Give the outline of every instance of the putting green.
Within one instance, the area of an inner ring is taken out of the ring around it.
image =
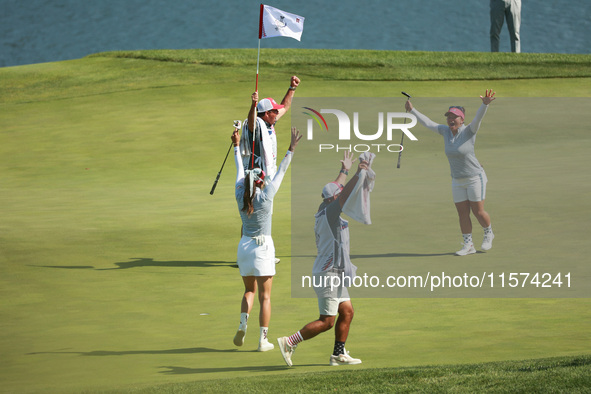
[[[232,120],[245,118],[254,81],[225,67],[183,79],[178,74],[191,75],[192,66],[117,59],[88,58],[72,62],[1,69],[0,75],[30,81],[36,73],[48,72],[48,84],[19,93],[20,100],[3,100],[0,116],[0,168],[2,219],[0,223],[0,323],[3,366],[0,381],[5,392],[79,392],[85,390],[124,390],[164,383],[248,376],[295,374],[332,370],[327,364],[333,338],[330,332],[300,346],[294,358],[295,368],[287,370],[278,350],[257,354],[258,325],[256,305],[244,347],[237,350],[231,342],[238,322],[242,285],[234,260],[241,225],[232,196],[234,168],[230,157],[214,196],[208,194],[228,147]],[[356,314],[347,347],[368,368],[495,361],[591,353],[588,328],[591,322],[589,299],[361,299],[354,300]],[[499,232],[492,252],[472,257],[482,265],[511,259],[528,260],[533,265],[546,254],[563,250],[567,258],[586,262],[590,185],[585,168],[589,138],[581,131],[569,134],[569,119],[562,119],[565,128],[555,133],[562,138],[538,139],[534,129],[519,137],[525,149],[510,145],[511,128],[480,135],[476,151],[490,175],[489,208]],[[406,238],[401,240],[412,253],[431,247],[437,252],[458,246],[455,211],[448,199],[447,161],[438,149],[439,137],[425,134],[427,150],[409,147],[404,156],[397,217],[404,226]],[[589,78],[498,81],[427,82],[329,81],[302,75],[302,84],[296,93],[301,97],[358,96],[391,97],[403,89],[418,97],[476,97],[489,87],[497,90],[499,108],[503,97],[587,97],[591,83]],[[289,335],[317,316],[315,299],[291,299],[290,172],[276,199],[273,234],[280,262],[274,282],[270,337]],[[284,93],[292,72],[261,74],[261,94],[279,99]],[[87,66],[95,83],[104,68],[106,81],[100,89],[84,94],[83,86],[67,86],[70,78],[79,79]],[[150,74],[150,67],[157,67],[151,80],[123,86],[117,85],[131,63]],[[428,191],[439,196],[421,207],[409,203],[413,190]],[[289,120],[278,124],[280,151],[286,148]],[[520,184],[521,174],[537,185],[535,199],[528,198],[533,190]],[[504,121],[498,114],[484,121],[492,130],[492,120]],[[68,66],[66,77],[51,73]],[[423,239],[426,232],[449,236]],[[353,242],[352,254],[364,254]],[[547,112],[538,116],[561,117]],[[443,265],[451,256],[440,256]]]

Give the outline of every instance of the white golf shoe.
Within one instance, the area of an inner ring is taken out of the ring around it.
[[[237,331],[233,340],[233,343],[237,346],[241,346],[244,344],[244,340],[246,333],[246,327],[240,327]]]
[[[494,234],[491,232],[489,233],[484,235],[483,241],[481,247],[482,250],[486,251],[491,249],[492,247],[492,242],[494,238]]]
[[[345,365],[350,365],[361,364],[362,362],[360,359],[352,358],[346,350],[344,350],[344,354],[340,354],[339,356],[331,355],[330,360],[330,366]]]
[[[259,346],[257,350],[259,352],[264,352],[269,351],[274,349],[274,345],[271,343],[266,339],[260,342],[259,341]]]
[[[463,256],[476,253],[476,250],[473,243],[471,242],[470,243],[466,243],[462,244],[464,245],[462,249],[456,252],[454,253],[459,256]]]
[[[277,339],[281,352],[282,355],[287,365],[291,367],[293,365],[292,362],[291,358],[294,353],[297,346],[298,345],[292,346],[291,347],[288,343],[288,337],[282,337]]]

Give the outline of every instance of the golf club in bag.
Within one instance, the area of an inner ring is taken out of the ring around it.
[[[402,134],[400,146],[401,146],[401,149],[399,153],[397,165],[397,168],[400,168],[401,160],[401,156],[403,148],[404,132]],[[408,98],[409,101],[411,97],[411,96],[403,91],[401,93]],[[406,119],[405,117],[404,124],[406,124]]]
[[[219,172],[218,173],[214,183],[210,192],[210,195],[213,195],[220,177],[225,164],[228,156],[232,148],[233,144],[234,143],[231,143]],[[235,130],[239,130],[241,126],[241,121],[239,120],[235,120],[233,124]]]

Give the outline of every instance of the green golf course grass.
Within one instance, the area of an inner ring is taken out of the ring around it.
[[[300,345],[294,357],[294,368],[287,368],[278,349],[258,354],[258,304],[254,307],[244,347],[236,348],[231,342],[238,324],[242,282],[234,260],[241,224],[233,196],[235,168],[230,156],[213,197],[209,193],[229,146],[232,120],[246,118],[255,81],[256,50],[115,51],[70,61],[0,68],[0,296],[1,358],[0,391],[9,393],[42,392],[242,392],[367,391],[512,391],[586,391],[591,373],[591,307],[588,275],[574,278],[588,293],[582,298],[354,298],[356,313],[346,348],[364,364],[340,369],[327,365],[334,338],[332,331]],[[489,184],[487,205],[497,236],[492,251],[466,257],[476,264],[509,268],[513,262],[535,266],[588,265],[591,194],[588,152],[591,140],[584,117],[591,91],[591,55],[392,52],[379,51],[262,50],[259,87],[262,97],[283,98],[292,74],[302,78],[296,97],[399,97],[401,89],[410,93],[417,108],[429,98],[464,97],[475,106],[486,88],[496,90],[498,99],[490,107],[477,143],[477,157],[486,161]],[[422,129],[420,145],[407,144],[401,169],[378,163],[382,179],[400,181],[394,214],[401,228],[390,252],[442,255],[459,249],[461,240],[449,189],[449,169],[439,137]],[[291,169],[274,202],[273,237],[280,262],[274,279],[270,338],[290,335],[317,316],[316,299],[291,298]],[[568,101],[567,111],[530,111],[525,119],[548,120],[548,128],[514,129],[500,111],[515,98]],[[288,147],[289,115],[277,124],[280,153]],[[420,256],[415,261],[445,267],[454,256]],[[351,254],[361,256],[367,253],[352,237]],[[312,222],[315,206],[307,214]],[[362,267],[362,257],[353,262]]]

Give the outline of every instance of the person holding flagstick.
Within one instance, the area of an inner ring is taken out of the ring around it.
[[[242,137],[240,145],[244,168],[246,169],[261,168],[271,178],[276,171],[277,141],[275,129],[275,124],[290,109],[292,100],[296,89],[300,83],[300,79],[296,76],[292,76],[290,80],[290,85],[281,103],[277,104],[275,100],[271,97],[266,98],[259,101],[259,95],[256,90],[251,96],[251,104],[247,118],[244,123]]]
[[[240,323],[234,339],[235,346],[242,346],[246,332],[248,318],[257,288],[261,307],[259,318],[261,333],[258,351],[272,350],[274,346],[268,342],[267,335],[271,309],[270,296],[273,276],[275,275],[275,251],[271,235],[271,227],[273,208],[273,198],[279,187],[289,164],[294,150],[302,135],[295,128],[291,128],[291,143],[288,151],[278,169],[276,164],[277,144],[274,125],[289,109],[296,89],[301,82],[297,76],[290,77],[290,86],[281,103],[277,104],[273,98],[266,98],[259,101],[258,88],[260,52],[260,39],[285,35],[300,40],[304,18],[261,4],[260,9],[256,83],[254,92],[251,97],[251,105],[247,119],[243,124],[242,137],[236,130],[232,135],[237,170],[236,197],[242,221],[241,238],[238,249],[237,260],[244,283],[245,291],[242,299]]]
[[[294,93],[300,82],[298,76],[291,76],[290,86],[281,103],[277,104],[273,98],[269,97],[259,101],[258,90],[260,55],[261,38],[288,37],[300,41],[303,31],[304,17],[283,11],[267,5],[261,4],[259,22],[257,64],[255,90],[251,98],[251,106],[248,117],[243,126],[242,138],[240,142],[240,149],[245,169],[261,168],[270,178],[274,175],[276,168],[277,142],[274,127],[275,123],[289,110]]]

